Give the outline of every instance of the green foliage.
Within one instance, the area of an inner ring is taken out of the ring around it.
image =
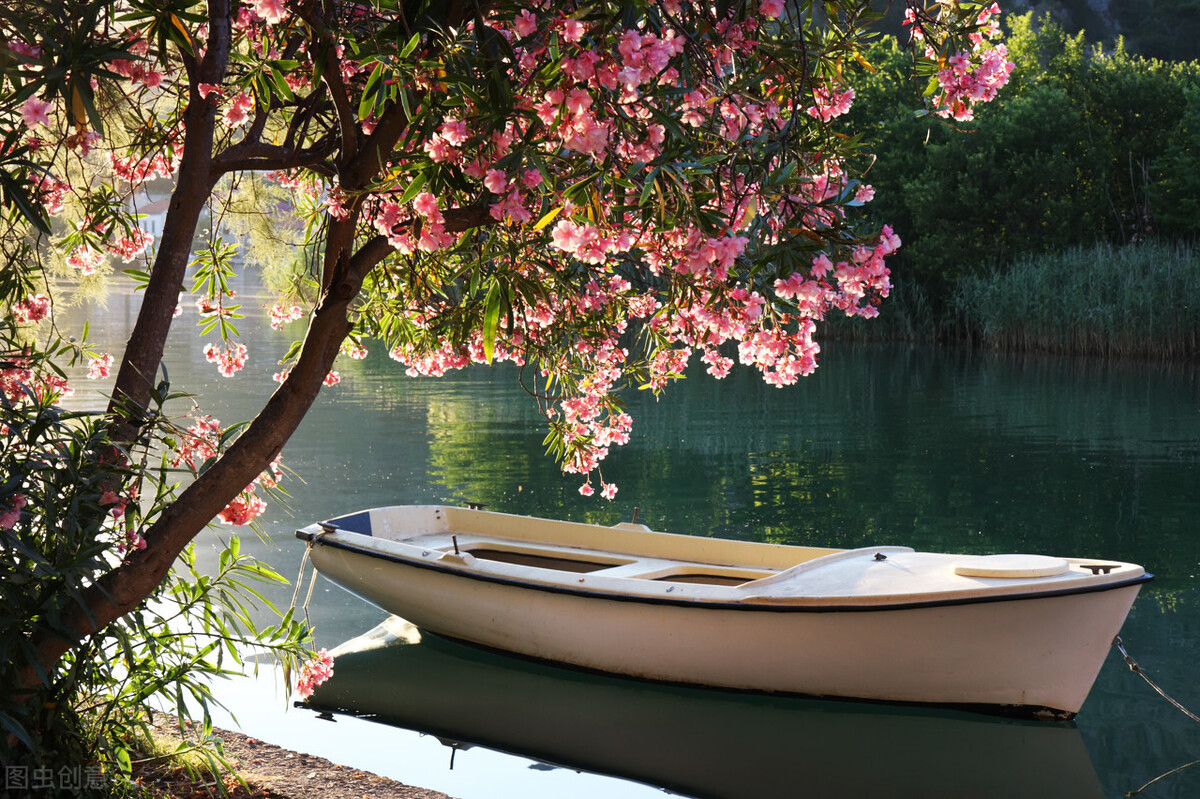
[[[1160,178],[1148,188],[1148,203],[1154,210],[1156,222],[1164,235],[1184,237],[1200,236],[1200,86],[1189,84],[1184,89],[1185,107],[1172,129],[1170,138],[1164,150],[1150,164],[1151,171]]]

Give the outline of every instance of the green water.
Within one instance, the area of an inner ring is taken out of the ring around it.
[[[578,495],[579,477],[563,477],[542,451],[544,429],[513,368],[474,369],[438,380],[411,380],[379,350],[363,361],[339,365],[344,382],[324,392],[283,458],[305,483],[291,482],[291,511],[274,505],[266,518],[277,545],[258,550],[288,576],[296,574],[302,550],[290,531],[311,521],[381,504],[484,502],[494,510],[610,524],[633,517],[666,531],[791,543],[854,547],[885,543],[962,553],[1026,552],[1104,557],[1141,563],[1158,578],[1144,588],[1122,633],[1131,652],[1157,681],[1182,703],[1200,712],[1200,594],[1196,577],[1200,564],[1200,371],[1193,367],[994,357],[965,352],[829,345],[816,375],[789,389],[772,389],[745,371],[719,382],[700,375],[670,389],[661,400],[636,392],[627,400],[635,422],[633,440],[604,462],[604,477],[621,487],[614,503]],[[1075,725],[1104,796],[1120,796],[1200,756],[1200,726],[1173,710],[1125,667],[1113,652]],[[200,392],[203,409],[228,423],[247,417],[258,407],[287,336],[261,330],[250,336],[250,368],[235,380],[222,379],[200,354],[202,344],[187,331],[173,341],[167,361],[179,388]],[[320,589],[309,608],[321,645],[330,646],[375,626],[384,614],[337,590]],[[1165,778],[1140,795],[1151,797],[1200,797],[1200,765]],[[117,297],[92,330],[119,342],[131,308]]]

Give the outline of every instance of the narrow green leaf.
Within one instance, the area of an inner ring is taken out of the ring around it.
[[[400,52],[400,59],[407,58],[415,50],[420,41],[420,33],[415,33]]]
[[[486,361],[490,364],[493,358],[495,339],[498,327],[500,311],[500,299],[501,295],[499,281],[494,281],[491,286],[485,300],[485,306],[483,336],[483,342]]]
[[[424,172],[420,172],[410,183],[402,195],[399,201],[402,205],[411,202],[424,187],[427,181],[428,175]]]

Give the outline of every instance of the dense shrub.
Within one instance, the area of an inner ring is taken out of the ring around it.
[[[917,288],[899,292],[900,297],[921,297],[924,335],[937,335],[956,321],[954,296],[963,280],[989,280],[1015,262],[1049,266],[1059,261],[1032,257],[1097,245],[1107,249],[1155,239],[1190,239],[1200,233],[1200,63],[1168,63],[1131,54],[1119,43],[1110,49],[1088,44],[1083,33],[1072,36],[1047,16],[1037,20],[1030,14],[1008,17],[1008,48],[1016,71],[998,100],[955,129],[937,117],[909,112],[917,88],[906,77],[912,54],[889,36],[878,42],[868,55],[876,70],[861,88],[846,129],[866,132],[879,141],[879,166],[867,175],[878,193],[868,212],[897,228],[905,244],[893,261],[896,283],[916,282]],[[912,331],[913,308],[895,310]]]

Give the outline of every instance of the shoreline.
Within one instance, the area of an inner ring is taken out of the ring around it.
[[[285,748],[226,728],[213,728],[214,737],[220,740],[223,754],[235,768],[235,772],[249,787],[249,791],[225,778],[229,796],[235,799],[305,799],[314,795],[330,799],[452,799],[447,794],[411,785],[364,770],[348,767],[319,756]],[[190,779],[185,772],[170,774],[166,768],[142,767],[135,770],[135,779],[146,788],[165,791],[167,796],[196,796],[197,792],[217,795],[215,782],[199,783]],[[156,734],[176,742],[181,741],[176,717],[158,712],[152,725]]]

